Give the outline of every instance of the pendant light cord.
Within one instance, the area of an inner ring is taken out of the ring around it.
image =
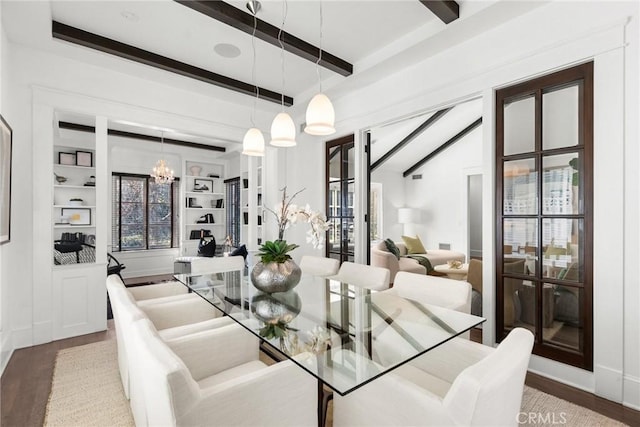
[[[278,39],[281,49],[281,68],[282,82],[281,105],[282,110],[284,113],[284,96],[285,82],[285,78],[284,69],[285,71],[284,62],[284,44],[282,40],[282,35],[286,20],[287,13],[288,9],[286,0],[284,0],[282,4],[283,4],[283,17],[281,26],[278,35]]]
[[[252,84],[256,93],[250,119],[252,127],[255,128],[255,113],[257,106],[257,101],[259,97],[259,88],[256,83],[256,55],[255,40],[255,36],[257,25],[257,20],[255,12],[253,15],[253,28],[251,41],[252,47]]]
[[[320,67],[319,65],[321,61],[322,55],[322,47],[323,31],[322,33],[323,25],[323,10],[322,1],[320,1],[319,4],[320,31],[319,49],[319,53],[318,58],[316,62],[316,71],[319,84],[319,93],[322,93],[322,84]]]

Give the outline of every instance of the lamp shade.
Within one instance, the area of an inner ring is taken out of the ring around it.
[[[309,103],[306,112],[306,125],[304,132],[311,135],[330,135],[336,132],[334,125],[335,121],[335,114],[333,106],[329,98],[322,93],[317,93]]]
[[[271,126],[271,139],[270,144],[279,147],[291,147],[296,145],[295,134],[296,132],[294,123],[291,117],[287,113],[281,112],[274,119]]]
[[[243,139],[243,149],[242,154],[252,156],[264,156],[265,149],[265,145],[264,138],[261,131],[256,128],[250,128],[246,133]]]
[[[405,224],[411,224],[420,222],[420,211],[416,209],[412,208],[398,208],[398,223]]]

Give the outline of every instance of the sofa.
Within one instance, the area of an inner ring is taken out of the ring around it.
[[[421,274],[427,274],[426,269],[414,259],[405,257],[407,254],[407,249],[405,244],[400,242],[394,242],[399,249],[401,257],[398,260],[393,253],[389,252],[384,241],[382,241],[372,246],[370,264],[373,266],[386,268],[390,270],[390,285],[394,280],[397,272],[402,271]],[[424,254],[414,254],[412,255],[423,256],[429,260],[432,266],[445,264],[449,261],[454,260],[465,262],[466,256],[462,253],[450,250],[430,249]]]

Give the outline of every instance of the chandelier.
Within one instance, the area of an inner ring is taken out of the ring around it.
[[[156,184],[171,184],[175,179],[174,175],[174,171],[168,167],[166,161],[162,158],[157,162],[152,172],[150,177],[154,178]],[[161,157],[163,153],[163,132],[161,135]]]

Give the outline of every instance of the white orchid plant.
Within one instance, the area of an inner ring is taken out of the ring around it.
[[[308,204],[302,207],[292,203],[295,197],[305,189],[301,190],[288,197],[286,185],[282,190],[282,201],[271,210],[267,208],[268,211],[275,215],[278,226],[278,240],[283,241],[285,232],[289,227],[298,223],[305,222],[309,224],[310,228],[307,232],[307,243],[311,243],[315,249],[320,249],[324,246],[325,233],[329,228],[325,214],[317,211],[312,210]]]

